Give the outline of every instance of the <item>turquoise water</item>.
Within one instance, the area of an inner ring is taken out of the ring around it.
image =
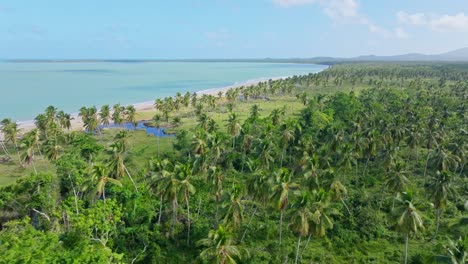
[[[203,62],[144,62],[128,63],[106,62],[89,62],[20,63],[0,62],[0,120],[7,117],[17,120],[30,120],[43,111],[47,106],[51,105],[70,113],[78,112],[79,108],[83,106],[100,106],[104,104],[130,104],[148,101],[173,95],[177,92],[193,92],[210,89],[241,83],[245,81],[271,77],[279,77],[314,73],[322,70],[327,66],[308,64],[265,63]]]

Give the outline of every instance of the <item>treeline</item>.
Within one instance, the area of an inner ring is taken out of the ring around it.
[[[135,157],[128,143],[130,131],[120,130],[106,146],[92,127],[87,127],[88,133],[66,132],[55,117],[43,129],[39,128],[30,156],[41,155],[43,144],[57,136],[56,155],[45,154],[54,166],[55,173],[37,172],[0,191],[0,262],[29,262],[39,259],[44,262],[106,263],[111,262],[140,263],[294,263],[359,263],[366,262],[389,263],[399,262],[412,263],[464,263],[468,256],[466,151],[467,123],[465,104],[468,93],[465,73],[437,66],[363,65],[338,65],[320,73],[267,82],[255,86],[233,89],[217,96],[178,95],[154,102],[157,110],[154,120],[157,126],[168,125],[170,117],[191,116],[197,118],[196,127],[186,130],[182,124],[178,129],[173,149],[158,150],[156,157],[146,157],[147,166],[133,166]],[[305,106],[295,116],[279,106],[267,115],[260,115],[264,100],[285,101],[298,99]],[[15,135],[8,137],[5,149],[16,149]],[[84,108],[83,113],[97,119],[97,109]],[[346,92],[326,93],[332,86]],[[4,132],[14,125],[7,122],[1,126]],[[373,88],[357,91],[362,84]],[[216,115],[224,112],[227,118],[220,119]],[[247,111],[247,118],[239,118]]]

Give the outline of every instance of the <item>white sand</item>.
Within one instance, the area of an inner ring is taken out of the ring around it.
[[[261,82],[265,82],[269,80],[278,80],[288,78],[288,76],[283,77],[261,78],[258,79],[251,80],[228,86],[223,87],[204,90],[196,92],[197,94],[201,95],[205,94],[210,95],[217,95],[221,91],[224,93],[230,89],[238,88],[244,86],[249,86],[256,85]],[[137,111],[138,112],[148,112],[154,110],[154,101],[147,101],[133,104]],[[71,130],[76,131],[83,130],[83,123],[82,119],[78,115],[78,113],[73,113],[72,116],[71,126]],[[21,121],[17,122],[21,134],[30,131],[35,128],[34,120],[29,120],[27,121]],[[3,140],[3,136],[0,132],[0,140]]]

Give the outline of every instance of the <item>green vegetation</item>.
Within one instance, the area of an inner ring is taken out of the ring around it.
[[[353,64],[334,66],[320,73],[261,83],[254,86],[237,88],[218,95],[177,94],[173,97],[156,100],[154,112],[136,113],[135,108],[122,106],[84,107],[79,111],[88,132],[69,132],[70,116],[51,107],[36,118],[37,129],[21,134],[16,124],[8,119],[3,120],[0,128],[6,139],[0,145],[0,226],[0,263],[465,263],[468,259],[468,180],[466,172],[467,117],[465,106],[468,95],[467,67],[460,65],[442,65]],[[99,125],[134,123],[139,119],[148,119],[154,127],[166,127],[175,137],[152,137],[141,131],[129,131],[122,129],[99,129]],[[12,177],[19,180],[10,185]]]

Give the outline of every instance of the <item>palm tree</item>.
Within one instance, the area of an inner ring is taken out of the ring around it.
[[[237,246],[233,245],[232,235],[229,230],[222,225],[219,225],[217,229],[209,231],[208,238],[199,240],[197,244],[206,248],[199,254],[201,259],[210,263],[227,264],[237,264],[236,259],[242,259],[249,256],[248,250],[247,252],[245,249],[242,255],[240,250]]]
[[[125,138],[121,138],[116,141],[109,146],[108,153],[111,155],[108,159],[108,167],[111,169],[110,173],[114,178],[119,179],[126,174],[129,178],[134,186],[135,189],[138,193],[138,189],[133,179],[125,165],[124,159],[124,155],[126,151],[125,141],[124,143]]]
[[[313,220],[311,226],[311,234],[317,237],[321,237],[325,236],[327,229],[333,229],[333,222],[331,219],[331,215],[338,215],[338,213],[335,209],[330,206],[329,199],[329,193],[322,189],[312,191],[312,196]]]
[[[308,101],[309,97],[308,99],[308,94],[304,91],[303,93],[299,94],[296,95],[296,98],[300,100],[303,104],[304,105],[306,105]]]
[[[124,108],[124,107],[119,104],[115,104],[113,107],[113,112],[111,118],[115,125],[120,125],[122,124],[124,120],[122,117],[123,112]]]
[[[68,114],[63,111],[59,111],[57,115],[58,120],[61,127],[68,130],[68,132],[71,128],[71,120],[73,119],[70,114]]]
[[[310,230],[308,239],[301,253],[301,259],[303,254],[309,243],[312,236],[317,237],[321,237],[325,236],[327,230],[333,228],[333,222],[331,217],[334,215],[339,215],[339,212],[331,206],[330,202],[330,197],[328,193],[323,189],[313,190],[310,197],[311,203],[311,210],[312,214],[310,223],[309,224],[309,230]]]
[[[92,106],[94,107],[87,108],[83,107],[80,111],[80,114],[82,118],[84,125],[85,129],[89,132],[93,133],[99,130],[99,122],[98,113],[96,107]]]
[[[413,204],[413,193],[410,191],[401,193],[398,198],[399,205],[396,209],[396,213],[398,217],[397,224],[398,229],[405,237],[404,263],[407,264],[408,250],[408,246],[409,234],[411,233],[418,234],[419,230],[424,228],[423,225],[422,218]]]
[[[270,117],[273,125],[275,126],[279,124],[281,120],[282,116],[284,116],[285,112],[284,109],[276,108],[274,108],[269,117]]]
[[[409,183],[409,179],[407,177],[408,171],[404,170],[404,166],[402,162],[397,162],[387,175],[386,175],[384,181],[385,179],[382,189],[382,198],[383,200],[383,196],[385,188],[386,188],[392,192],[392,193],[397,194],[403,191],[407,187]]]
[[[452,179],[450,174],[448,171],[444,171],[440,172],[438,171],[436,175],[431,179],[428,187],[429,195],[433,201],[434,207],[436,211],[436,227],[435,232],[431,240],[435,239],[438,233],[440,222],[441,209],[442,211],[444,208],[445,210],[449,195],[454,194],[454,190],[452,184]]]
[[[366,138],[365,136],[366,142],[366,147],[364,150],[364,154],[367,158],[363,172],[362,178],[364,179],[368,166],[369,162],[371,158],[376,156],[377,154],[377,131],[374,129],[370,129],[367,133]]]
[[[310,196],[309,192],[301,192],[298,202],[294,203],[292,206],[293,213],[292,214],[292,227],[294,231],[298,234],[298,239],[295,259],[294,263],[297,264],[299,256],[299,252],[301,240],[301,238],[309,234],[309,224],[314,214],[310,210]]]
[[[35,117],[35,121],[34,122],[37,129],[39,129],[40,132],[44,134],[47,139],[48,137],[48,136],[46,132],[48,125],[47,120],[45,114],[40,114]]]
[[[157,114],[155,114],[153,118],[154,123],[155,127],[158,131],[159,133],[161,126],[161,115]],[[160,138],[161,137],[157,136],[157,156],[159,159],[160,151]]]
[[[83,107],[80,108],[78,116],[81,117],[82,120],[85,125],[88,121],[88,108],[83,106]]]
[[[171,205],[172,217],[172,228],[171,235],[174,236],[174,228],[177,221],[178,198],[180,191],[180,181],[173,172],[163,170],[160,177],[156,182],[157,188],[157,193],[166,200],[170,201]]]
[[[271,200],[275,202],[275,208],[280,211],[279,236],[279,243],[281,247],[282,241],[282,231],[283,217],[284,211],[288,208],[289,202],[289,198],[291,191],[298,187],[298,185],[292,181],[292,173],[288,169],[284,168],[280,168],[275,174],[275,180],[271,191],[272,195],[271,196]]]
[[[241,126],[237,117],[236,113],[230,113],[228,119],[228,132],[232,137],[232,148],[236,147],[235,146],[235,140],[240,134],[241,130]]]
[[[32,163],[33,165],[34,171],[37,176],[37,171],[34,162],[34,146],[35,148],[34,142],[35,144],[34,138],[29,135],[28,137],[24,137],[21,141],[21,142],[20,146],[25,149],[23,153],[21,155],[21,161],[28,165]]]
[[[176,174],[180,181],[180,192],[183,199],[185,200],[187,208],[187,224],[188,228],[187,233],[187,244],[189,247],[190,241],[190,225],[191,227],[190,218],[190,208],[189,201],[190,195],[194,194],[196,190],[194,186],[190,183],[190,178],[193,174],[191,166],[188,164],[177,164],[174,169]]]
[[[258,159],[263,167],[264,169],[269,170],[270,166],[270,165],[274,160],[274,156],[273,158],[275,147],[275,145],[270,138],[263,138],[265,139],[261,140],[257,147]]]
[[[254,204],[254,208],[251,215],[245,230],[240,241],[243,242],[249,228],[251,222],[260,205],[265,207],[269,201],[271,181],[266,173],[262,171],[256,171],[247,181],[247,190],[253,204]]]
[[[105,193],[105,187],[107,183],[109,183],[122,187],[122,186],[121,182],[116,179],[109,177],[109,173],[104,165],[98,163],[93,165],[91,175],[97,179],[96,192],[97,197],[102,197],[104,201],[106,200]]]
[[[251,123],[255,124],[258,119],[260,115],[260,109],[258,105],[256,104],[255,104],[251,107],[250,111],[250,115],[248,119],[249,119]]]
[[[208,142],[207,144],[208,137],[207,139],[208,135],[202,130],[200,130],[196,132],[192,139],[192,152],[196,155],[200,156],[200,157],[204,158],[208,151]]]
[[[460,157],[457,157],[459,156],[453,154],[442,147],[437,147],[433,152],[431,156],[434,163],[440,171],[449,171],[452,169],[456,169],[461,161]]]
[[[237,230],[242,223],[244,218],[244,214],[243,213],[245,209],[244,203],[245,203],[242,199],[242,191],[240,187],[234,186],[232,190],[226,193],[226,200],[222,207],[224,211],[223,217],[224,225],[232,227],[233,230]]]
[[[162,108],[163,102],[162,100],[158,98],[158,99],[155,100],[154,105],[155,109],[160,111]]]
[[[63,149],[64,148],[60,145],[59,140],[57,137],[52,137],[45,141],[43,145],[44,149],[44,153],[47,159],[50,160],[56,160],[58,159],[60,154]]]
[[[224,174],[223,170],[219,167],[215,166],[211,166],[208,172],[207,179],[210,184],[210,190],[214,193],[214,197],[216,202],[216,211],[215,216],[216,224],[220,223],[219,222],[218,217],[219,208],[219,204],[221,200],[223,192]]]
[[[347,190],[340,180],[336,179],[334,179],[330,187],[331,200],[334,201],[341,201],[341,202],[344,206],[349,214],[351,215],[351,213],[347,205],[344,200],[344,196],[345,198],[347,194]]]
[[[110,106],[108,105],[103,105],[100,110],[99,116],[101,123],[101,125],[106,127],[107,126],[110,124],[111,115],[110,112]]]
[[[20,130],[17,123],[8,118],[4,119],[0,122],[1,127],[0,130],[3,134],[4,138],[6,142],[11,142],[14,147],[15,148],[18,155],[19,162],[21,163],[21,159],[18,150],[18,139],[20,131]]]
[[[45,111],[45,115],[49,121],[50,122],[55,122],[55,120],[57,117],[57,108],[56,108],[53,106],[48,106]]]
[[[136,110],[134,106],[132,105],[130,105],[126,107],[125,111],[126,117],[126,121],[130,123],[136,128],[137,124],[136,117]]]
[[[294,140],[294,130],[291,128],[295,126],[293,125],[295,124],[285,123],[281,126],[281,136],[280,141],[282,148],[281,160],[280,167],[284,166],[283,165],[284,156],[287,148],[292,140]]]
[[[454,241],[450,239],[448,241],[448,245],[443,246],[447,254],[446,256],[435,256],[435,263],[441,263],[462,264],[467,263],[468,257],[468,239],[465,237],[464,241],[460,236],[456,241]]]

